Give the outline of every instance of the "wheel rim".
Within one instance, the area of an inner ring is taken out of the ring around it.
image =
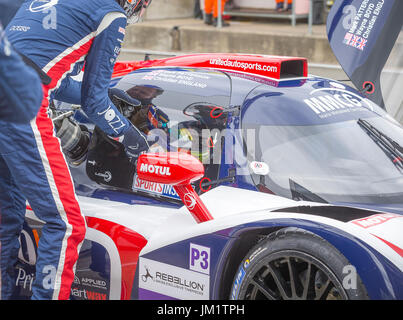
[[[342,285],[335,275],[326,265],[316,258],[303,252],[287,250],[274,253],[264,258],[251,268],[248,273],[249,274],[242,287],[239,298],[249,300],[335,300],[346,300],[348,297]]]

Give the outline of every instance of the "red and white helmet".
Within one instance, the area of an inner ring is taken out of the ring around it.
[[[153,0],[118,0],[117,2],[119,3],[126,13],[127,19],[127,23],[129,24],[133,24],[138,22],[144,13],[145,11],[152,1]]]

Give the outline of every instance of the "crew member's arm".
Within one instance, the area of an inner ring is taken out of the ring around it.
[[[131,161],[135,162],[139,154],[149,148],[146,137],[121,114],[113,103],[108,95],[112,73],[116,60],[119,55],[125,32],[126,22],[126,17],[123,13],[113,12],[105,16],[99,27],[100,31],[93,41],[90,51],[86,59],[81,91],[81,105],[88,118],[92,121],[103,131],[109,136],[114,137],[124,145],[126,153]]]
[[[3,29],[0,22],[0,119],[17,123],[26,123],[32,120],[36,115],[41,105],[43,98],[42,84],[38,75],[35,71],[24,63],[19,55],[15,52],[5,36]]]
[[[81,92],[82,82],[80,81],[74,80],[71,76],[67,76],[62,82],[59,88],[55,91],[54,92],[52,97],[56,100],[76,105],[81,105]]]
[[[113,68],[119,53],[123,41],[126,24],[126,18],[123,13],[113,12],[105,16],[99,28],[100,32],[94,39],[89,53],[86,59],[81,91],[81,105],[84,111],[91,120],[107,134],[114,137],[120,136],[126,132],[130,127],[129,122],[117,109],[110,99],[108,95]]]

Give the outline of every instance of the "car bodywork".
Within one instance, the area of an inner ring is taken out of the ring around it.
[[[71,291],[71,299],[97,300],[138,299],[238,299],[250,265],[263,249],[250,250],[283,230],[302,230],[329,244],[346,259],[338,279],[346,290],[355,285],[358,276],[364,287],[367,297],[374,299],[403,299],[403,228],[402,127],[372,100],[369,92],[360,92],[338,81],[309,75],[307,60],[303,58],[231,54],[199,54],[156,60],[117,63],[111,85],[139,97],[142,89],[156,94],[144,99],[169,119],[167,129],[207,130],[196,156],[204,164],[204,176],[190,183],[199,197],[187,203],[166,180],[147,180],[147,174],[139,179],[139,169],[128,162],[122,148],[110,143],[90,145],[86,161],[72,165],[71,170],[81,208],[86,217],[88,229],[77,263],[76,275]],[[16,272],[16,289],[14,298],[29,298],[35,270],[36,249],[42,225],[28,205],[26,223],[20,238],[21,246]],[[78,109],[73,120],[87,127],[94,142],[95,128]],[[191,213],[196,203],[202,203],[208,213],[203,221],[197,220]],[[327,265],[327,253],[322,251],[322,262]],[[71,110],[71,106],[60,105],[60,109]],[[337,18],[342,10],[337,4]],[[322,173],[315,176],[315,168]],[[172,152],[167,146],[163,152]]]
[[[228,165],[224,158],[231,152],[234,158],[243,135],[239,130],[242,108],[225,117],[225,127],[236,143],[224,143],[220,163],[211,170],[206,164],[206,176],[213,184],[203,188],[200,179],[193,185],[213,219],[198,224],[169,185],[160,183],[148,184],[134,174],[130,176],[133,189],[125,189],[124,185],[107,185],[108,175],[102,175],[103,184],[89,179],[85,169],[89,160],[78,166],[71,167],[80,205],[86,217],[88,228],[86,239],[81,250],[71,294],[71,299],[221,299],[236,298],[236,286],[231,290],[238,267],[249,250],[258,240],[282,228],[293,227],[309,231],[323,238],[340,251],[355,269],[364,284],[370,299],[402,299],[403,246],[401,233],[403,222],[399,205],[380,206],[337,204],[314,202],[306,196],[297,201],[281,196],[259,192],[253,181],[250,162],[237,159]],[[120,86],[146,79],[156,87],[166,82],[171,86],[172,76],[208,80],[202,90],[211,87],[218,91],[213,95],[222,101],[210,101],[222,106],[245,105],[245,97],[256,88],[271,88],[284,94],[306,91],[298,99],[308,98],[315,87],[326,88],[325,93],[334,95],[343,92],[345,101],[359,101],[371,108],[376,107],[353,90],[335,81],[304,75],[305,59],[291,59],[302,64],[301,75],[279,79],[271,79],[238,72],[179,66],[149,67],[152,62],[143,62],[149,65],[122,77],[119,68],[127,69],[129,64],[118,64],[114,85]],[[27,221],[21,239],[20,262],[17,266],[16,297],[29,297],[35,261],[37,240],[40,236],[41,224],[28,206]],[[185,93],[195,87],[174,85]],[[232,55],[222,55],[220,59],[234,59]],[[197,62],[207,56],[192,56]],[[305,113],[313,109],[305,102]],[[289,61],[284,57],[273,59],[277,61]],[[270,63],[272,57],[260,57]],[[293,103],[292,97],[286,103]]]

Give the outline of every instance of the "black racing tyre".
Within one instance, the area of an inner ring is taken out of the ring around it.
[[[319,236],[305,230],[297,228],[285,228],[271,234],[252,248],[242,261],[235,275],[229,298],[235,300],[352,300],[362,300],[369,299],[366,290],[354,268],[349,262],[336,248]]]

